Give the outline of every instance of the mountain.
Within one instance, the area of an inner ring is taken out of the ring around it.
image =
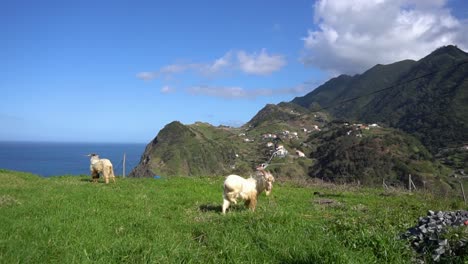
[[[175,176],[218,176],[232,174],[248,176],[259,163],[271,162],[268,168],[278,180],[304,180],[315,178],[336,182],[359,182],[369,185],[381,185],[384,179],[387,185],[406,185],[408,174],[412,175],[414,181],[420,186],[424,184],[445,192],[454,186],[451,176],[454,170],[468,170],[468,151],[463,144],[467,142],[468,106],[468,55],[452,45],[438,49],[419,61],[406,60],[387,65],[377,65],[362,74],[352,76],[342,75],[328,81],[307,95],[279,104],[268,104],[240,128],[221,126],[216,127],[206,123],[185,124],[175,121],[165,126],[147,146],[139,164],[131,173],[130,177]]]
[[[415,182],[425,182],[430,186],[448,186],[444,181],[451,171],[433,158],[432,154],[414,137],[404,132],[390,128],[375,127],[329,120],[327,114],[322,112],[311,113],[302,108],[290,103],[283,103],[276,105],[268,104],[243,127],[237,128],[221,126],[216,127],[206,123],[199,122],[188,125],[175,121],[165,126],[154,139],[148,144],[139,164],[131,173],[129,177],[151,177],[155,175],[172,176],[216,176],[234,174],[247,176],[253,173],[253,169],[260,163],[270,162],[269,169],[278,180],[298,180],[303,181],[311,178],[320,178],[327,181],[342,182],[359,182],[369,185],[381,185],[384,178],[388,185],[405,185],[407,174],[412,174]],[[285,150],[284,155],[272,156],[279,147]],[[296,151],[304,152],[304,157],[300,157]],[[442,176],[436,179],[433,175]]]
[[[369,123],[379,123],[405,131],[417,137],[434,153],[445,147],[462,145],[468,141],[468,54],[454,46],[447,46],[438,49],[422,59],[418,61],[405,60],[388,65],[377,65],[362,74],[351,76],[343,75],[332,79],[305,96],[296,98],[291,102],[312,110],[325,108],[334,118],[359,121]]]
[[[192,125],[184,125],[178,121],[174,121],[167,125],[162,129],[154,140],[148,144],[142,156],[140,162],[130,174],[129,177],[151,177],[155,175],[211,175],[219,173],[222,174],[230,171],[230,164],[238,149],[235,143],[236,135],[229,131],[223,128],[218,128],[206,123],[198,122]]]
[[[388,65],[377,65],[362,74],[353,76],[341,75],[328,81],[313,91],[302,97],[297,97],[291,102],[312,110],[322,108],[326,108],[337,117],[343,117],[348,118],[355,115],[346,111],[351,107],[345,108],[328,108],[350,98],[354,98],[364,94],[368,94],[382,87],[385,87],[394,83],[410,68],[416,63],[410,60],[395,63]],[[365,105],[375,97],[367,96],[353,102],[354,108],[358,109]]]
[[[274,150],[274,146],[267,146],[268,142],[280,144],[292,153],[297,148],[301,149],[300,143],[304,141],[309,135],[306,131],[313,131],[315,127],[324,126],[327,117],[324,113],[307,114],[307,110],[294,104],[284,103],[278,105],[268,104],[244,126],[237,128],[222,126],[216,127],[206,123],[198,122],[194,124],[185,125],[177,121],[172,122],[164,127],[158,134],[147,146],[141,158],[140,162],[130,174],[129,177],[151,177],[155,175],[174,176],[178,175],[197,176],[216,176],[234,173],[244,175],[252,174],[252,168],[269,160]],[[305,163],[300,167],[283,174],[287,177],[298,170],[300,175],[307,175],[309,164]],[[288,160],[293,160],[292,155]]]

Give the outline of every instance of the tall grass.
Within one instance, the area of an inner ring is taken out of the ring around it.
[[[234,206],[225,216],[221,214],[223,177],[213,178],[184,178],[180,177],[157,179],[117,179],[117,184],[89,183],[89,176],[70,176],[42,178],[30,174],[0,170],[0,263],[225,263],[410,263],[413,255],[406,241],[399,239],[399,234],[415,224],[418,217],[426,214],[427,210],[441,210],[460,209],[460,203],[454,200],[436,199],[419,194],[396,193],[392,195],[382,195],[382,190],[360,188],[353,191],[320,186],[300,187],[287,183],[275,184],[271,197],[261,196],[255,213],[246,210],[243,205]],[[313,194],[320,191],[320,197]]]

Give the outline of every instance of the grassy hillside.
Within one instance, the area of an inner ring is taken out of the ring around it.
[[[435,71],[426,77],[401,85],[382,94],[360,110],[358,119],[368,122],[384,122],[393,127],[399,128],[416,136],[434,153],[438,152],[440,148],[458,146],[468,141],[468,110],[467,106],[468,94],[468,54],[452,46],[448,46],[435,51],[416,63],[399,82],[404,82]],[[457,67],[461,62],[466,62]]]
[[[360,128],[356,125],[339,123],[330,123],[321,131],[310,136],[306,142],[313,147],[310,155],[315,159],[314,165],[310,168],[310,176],[324,179],[335,182],[360,182],[366,185],[382,186],[384,179],[387,184],[403,186],[407,185],[408,176],[410,173],[415,184],[421,187],[425,186],[443,193],[450,192],[455,183],[453,178],[448,177],[452,174],[452,170],[435,160],[429,151],[414,137],[402,131],[389,128],[375,127]]]
[[[395,82],[413,66],[415,62],[411,60],[406,60],[388,65],[376,65],[362,74],[358,74],[353,76],[343,75],[331,79],[304,96],[294,98],[292,102],[312,110],[316,107],[326,107],[333,106],[342,101],[359,96],[370,93],[383,87],[389,86]],[[331,113],[338,117],[353,118],[358,110],[363,107],[375,97],[374,95],[361,98],[359,100],[330,109]]]
[[[389,126],[400,129],[414,135],[434,154],[438,153],[441,148],[452,147],[459,147],[467,143],[468,127],[468,54],[454,46],[447,46],[438,49],[419,61],[403,61],[388,65],[378,65],[362,74],[353,76],[340,76],[329,81],[303,97],[295,98],[292,102],[311,109],[316,106],[331,107],[327,109],[334,117],[368,123],[383,123]]]
[[[223,178],[177,177],[159,179],[145,178],[119,178],[116,184],[90,183],[88,177],[64,177],[42,178],[30,174],[0,170],[0,263],[237,263],[411,263],[414,254],[407,241],[399,239],[399,235],[416,224],[419,216],[424,216],[428,210],[448,210],[461,209],[460,199],[451,200],[420,193],[410,194],[396,191],[388,193],[375,189],[311,185],[304,187],[291,184],[275,184],[271,197],[261,196],[256,213],[249,212],[241,205],[235,207],[224,216],[220,212],[222,185]],[[451,258],[454,263],[462,263],[461,259]]]
[[[192,125],[184,125],[177,121],[174,121],[164,127],[153,141],[148,144],[139,164],[130,174],[131,177],[151,177],[154,175],[194,175],[199,176],[206,175],[223,174],[230,171],[232,162],[238,150],[238,144],[242,141],[231,131],[204,123],[198,122]]]

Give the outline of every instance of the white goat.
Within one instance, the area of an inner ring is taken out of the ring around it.
[[[274,178],[271,173],[264,170],[265,166],[263,165],[256,169],[260,172],[255,177],[251,177],[247,179],[237,175],[228,175],[224,183],[223,201],[222,212],[224,215],[231,203],[237,204],[237,199],[239,198],[245,201],[245,205],[249,207],[254,212],[256,207],[258,197],[264,190],[268,196],[270,194],[273,186]]]
[[[99,175],[102,175],[105,180],[105,183],[108,184],[109,182],[109,178],[113,178],[112,179],[115,184],[115,176],[113,170],[113,166],[109,159],[100,159],[98,154],[89,154],[90,160],[90,169],[93,182],[97,182]]]

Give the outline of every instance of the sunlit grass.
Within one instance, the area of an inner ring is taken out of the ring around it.
[[[398,192],[382,196],[383,190],[374,189],[314,186],[304,187],[286,183],[276,184],[271,197],[261,196],[255,213],[246,210],[243,205],[234,206],[225,216],[221,214],[223,177],[178,177],[158,179],[117,179],[117,184],[92,184],[87,176],[71,176],[43,178],[23,173],[0,170],[0,263],[85,263],[89,262],[112,263],[380,263],[407,263],[411,261],[412,253],[406,241],[399,239],[399,234],[415,224],[418,217],[426,214],[427,210],[443,210],[460,209],[461,203],[456,200],[434,199],[428,195]]]

